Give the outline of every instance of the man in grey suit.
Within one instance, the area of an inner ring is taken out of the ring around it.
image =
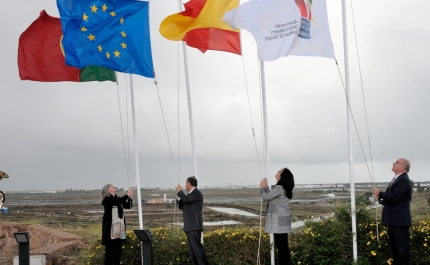
[[[384,193],[375,187],[373,188],[374,194],[379,203],[383,205],[382,218],[382,224],[388,226],[388,232],[390,243],[390,245],[393,256],[394,265],[410,265],[410,236],[409,231],[412,221],[410,209],[410,205],[412,194],[412,185],[407,173],[408,173],[411,165],[407,159],[401,158],[393,163],[392,171],[396,174]]]
[[[182,190],[182,186],[178,184],[176,188],[178,198],[179,209],[183,209],[184,230],[187,236],[188,246],[189,247],[191,260],[193,265],[207,265],[208,263],[205,255],[204,248],[201,242],[201,238],[203,229],[202,213],[203,201],[203,196],[201,192],[197,189],[197,179],[194,177],[189,177],[186,182],[185,187],[188,192],[186,196]]]

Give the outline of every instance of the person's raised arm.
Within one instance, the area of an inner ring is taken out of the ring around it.
[[[183,204],[188,204],[193,202],[198,201],[202,199],[201,192],[193,191],[195,192],[188,193],[188,195],[184,195],[186,194],[181,190],[179,190],[177,194],[178,198],[179,197]]]
[[[261,190],[262,199],[265,201],[270,201],[278,197],[282,194],[283,190],[284,189],[277,185],[275,185],[270,191],[267,185],[267,180],[265,179],[263,179],[260,184]]]
[[[134,191],[132,188],[129,188],[128,192],[127,190],[127,194],[120,198],[121,204],[125,209],[131,209],[133,206],[133,198],[132,198]]]
[[[131,188],[129,188],[127,192],[127,196],[131,198],[132,198],[133,194],[134,194],[134,190]]]

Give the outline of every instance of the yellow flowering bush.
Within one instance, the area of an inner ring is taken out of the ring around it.
[[[242,265],[255,264],[257,259],[257,253],[259,237],[259,228],[232,228],[213,230],[204,232],[204,242],[206,255],[210,264],[222,264],[229,265],[233,264]],[[190,257],[187,242],[186,234],[180,228],[169,228],[159,227],[151,230],[153,241],[153,264],[162,265],[177,265],[190,264]],[[127,232],[127,244],[123,244],[122,255],[122,264],[132,265],[141,263],[140,242],[131,230]],[[96,265],[103,264],[105,247],[101,245],[100,239],[89,247],[85,260],[85,264],[90,265]],[[270,250],[269,235],[264,233],[263,228],[260,255],[261,264],[270,264]]]
[[[257,254],[259,239],[259,229],[246,227],[247,228],[229,228],[210,231],[204,234],[204,239],[205,249],[208,259],[209,264],[223,264],[227,265],[236,264],[257,264]],[[261,264],[270,264],[270,249],[269,234],[265,233],[263,227],[261,237],[260,260]]]
[[[140,243],[133,231],[130,230],[126,232],[127,234],[127,243],[122,245],[122,264],[141,264]],[[90,265],[100,265],[104,264],[104,259],[105,247],[101,243],[101,238],[90,245],[87,251],[85,258],[85,264]]]
[[[387,227],[380,224],[376,225],[374,212],[370,212],[363,207],[358,207],[356,216],[357,224],[357,235],[358,259],[356,263],[352,263],[353,257],[350,205],[336,209],[334,219],[317,222],[307,222],[305,229],[295,233],[290,236],[290,247],[292,254],[292,264],[325,264],[342,265],[346,264],[365,265],[381,265],[394,264],[390,248]],[[429,238],[430,226],[429,221],[423,220],[413,222],[410,230],[411,240],[411,264],[418,265],[426,265],[430,264],[430,255],[429,250],[430,236]]]
[[[309,265],[388,265],[394,264],[390,249],[387,228],[380,224],[376,225],[374,213],[367,210],[363,207],[356,207],[358,259],[356,263],[352,263],[353,257],[350,206],[344,206],[335,210],[335,217],[318,222],[306,222],[305,228],[290,234],[289,238],[292,264]],[[256,264],[259,241],[259,228],[229,228],[204,231],[204,245],[209,264],[218,265],[241,265]],[[170,228],[160,227],[151,230],[153,241],[153,264],[162,265],[181,265],[190,264],[189,252],[186,235],[180,228]],[[430,219],[414,221],[410,230],[411,240],[411,264],[418,265],[430,265]],[[131,229],[127,233],[127,244],[123,245],[122,264],[130,265],[141,264],[140,242]],[[85,264],[90,265],[103,265],[104,252],[105,248],[101,243],[99,239],[90,246],[86,253]],[[264,228],[261,235],[260,264],[270,264],[270,250],[269,235],[264,233]]]

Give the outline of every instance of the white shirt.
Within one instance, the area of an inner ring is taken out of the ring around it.
[[[394,180],[392,181],[394,181],[401,175],[407,172],[405,172],[395,175]]]

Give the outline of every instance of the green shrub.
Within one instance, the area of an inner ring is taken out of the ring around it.
[[[362,207],[357,207],[357,247],[358,259],[356,263],[352,263],[353,257],[350,206],[346,206],[336,209],[334,217],[317,222],[306,222],[305,228],[290,234],[291,264],[310,265],[393,265],[386,226],[379,225],[377,230],[375,220],[375,214]],[[228,228],[209,231],[204,232],[204,245],[209,264],[216,265],[242,265],[256,264],[259,234],[259,228]],[[153,238],[153,254],[154,264],[161,265],[177,265],[190,264],[189,252],[185,233],[180,229],[156,228],[151,230]],[[414,222],[410,230],[411,238],[411,264],[418,265],[430,265],[430,255],[429,251],[430,239],[430,220],[420,220]],[[140,243],[132,231],[127,231],[128,241],[123,247],[123,253],[122,264],[132,265],[140,263]],[[98,240],[91,245],[86,254],[85,265],[96,265],[103,264],[104,248]],[[263,232],[260,253],[260,260],[262,265],[270,264],[270,250],[269,235]]]
[[[248,265],[257,263],[257,254],[259,238],[259,229],[254,228],[243,228],[241,229],[230,228],[226,229],[222,229],[214,230],[204,234],[205,249],[209,264],[229,265],[234,264],[239,264]],[[263,228],[262,233],[260,253],[260,260],[261,264],[270,264],[270,248],[269,235],[265,233]]]
[[[358,259],[356,263],[353,263],[352,232],[350,209],[348,205],[340,208],[336,209],[334,218],[319,222],[307,222],[304,230],[291,235],[291,240],[292,264],[323,265],[327,264],[336,265],[352,264],[357,265],[380,265],[393,264],[387,231],[388,228],[379,224],[377,232],[374,213],[361,207],[358,208],[356,216],[357,224],[357,247]],[[422,220],[414,223],[410,230],[411,236],[411,264],[418,265],[430,264],[430,258],[428,245],[430,244],[430,226],[428,221]]]
[[[206,255],[210,264],[220,264],[229,265],[234,264],[241,265],[256,264],[259,235],[259,229],[253,228],[229,228],[209,231],[204,233],[204,242]],[[174,265],[191,264],[186,235],[181,229],[157,228],[151,230],[153,241],[153,264],[162,265]],[[127,244],[123,244],[122,259],[122,263],[127,265],[140,264],[140,243],[132,231],[127,231]],[[103,264],[104,260],[104,247],[99,239],[90,246],[86,254],[85,260],[85,264],[90,265],[96,265]],[[260,253],[260,258],[261,264],[270,264],[270,250],[269,235],[263,232]]]

